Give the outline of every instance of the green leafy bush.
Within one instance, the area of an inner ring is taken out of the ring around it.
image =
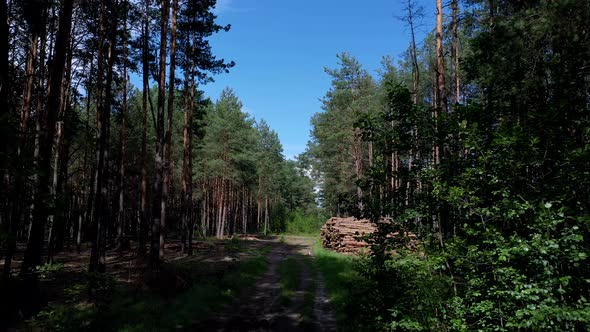
[[[305,214],[302,210],[298,209],[289,213],[287,216],[286,227],[286,233],[296,235],[310,235],[319,234],[320,229],[325,222],[327,218],[321,215]]]
[[[37,265],[36,271],[40,279],[47,279],[51,278],[55,275],[63,271],[64,267],[64,265],[60,263],[50,263],[38,266]]]

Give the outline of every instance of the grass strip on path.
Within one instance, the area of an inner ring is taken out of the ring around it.
[[[355,313],[351,312],[354,289],[362,283],[363,279],[354,268],[355,261],[359,258],[330,251],[322,247],[320,240],[318,239],[315,244],[313,249],[314,255],[314,266],[323,276],[329,298],[336,313],[336,319],[340,330],[350,330],[350,327],[347,328],[350,319]]]

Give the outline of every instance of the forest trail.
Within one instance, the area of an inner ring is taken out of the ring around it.
[[[259,280],[250,288],[243,291],[233,302],[205,321],[199,324],[198,329],[208,331],[336,331],[336,325],[335,314],[330,305],[324,283],[320,273],[313,268],[312,259],[314,239],[306,237],[287,236],[263,240],[272,248],[267,255],[267,270]],[[288,261],[294,262],[296,278],[296,287],[285,299],[284,278],[294,276],[285,276],[285,272],[280,269]]]

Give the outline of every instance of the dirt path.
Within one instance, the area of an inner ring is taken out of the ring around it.
[[[254,286],[246,290],[229,306],[223,309],[213,317],[200,323],[197,330],[202,331],[336,331],[334,314],[331,309],[323,281],[319,273],[315,272],[311,263],[312,248],[314,240],[310,238],[289,236],[281,240],[277,238],[266,240],[273,248],[267,255],[268,267],[266,273],[258,280]],[[287,303],[281,298],[280,273],[280,265],[287,259],[294,259],[299,265],[297,288]]]

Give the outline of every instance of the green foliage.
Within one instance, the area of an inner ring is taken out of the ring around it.
[[[314,268],[322,274],[331,303],[336,312],[336,317],[339,330],[346,331],[355,331],[362,330],[364,323],[373,319],[368,316],[368,311],[363,310],[365,305],[371,305],[371,301],[369,292],[371,285],[366,278],[362,277],[355,268],[356,259],[350,256],[347,256],[326,250],[322,247],[319,241],[314,246]]]
[[[86,329],[89,327],[97,312],[97,308],[88,303],[74,303],[50,305],[40,312],[37,315],[33,320],[29,321],[29,324],[34,327],[44,330],[53,331],[81,331]]]
[[[76,284],[64,290],[64,294],[66,299],[63,303],[51,304],[38,313],[29,323],[33,326],[46,330],[55,331],[75,331],[91,329],[101,311],[106,310],[113,300],[116,284],[115,279],[110,275],[98,273],[86,273],[83,283]],[[63,269],[63,265],[56,269],[57,264],[47,265],[42,266],[39,273],[49,275]]]
[[[250,226],[240,231],[277,232],[284,231],[289,214],[299,207],[309,212],[317,208],[315,200],[314,183],[306,173],[309,166],[300,160],[296,161],[284,160],[283,149],[277,133],[262,119],[256,121],[242,110],[242,104],[233,90],[227,88],[222,93],[218,101],[210,108],[205,117],[204,134],[197,148],[200,157],[197,166],[198,177],[211,182],[222,181],[225,188],[239,188],[245,192],[251,193],[260,204],[257,208],[263,209],[260,224]],[[268,198],[268,212],[265,203]]]
[[[313,215],[305,214],[302,210],[298,209],[290,212],[287,216],[285,233],[295,235],[316,235],[320,233],[320,229],[327,219],[324,215]]]
[[[308,146],[308,150],[314,170],[322,175],[317,177],[321,188],[321,198],[323,207],[327,209],[331,215],[342,214],[351,214],[358,209],[358,200],[356,196],[357,183],[360,179],[359,167],[368,156],[362,142],[360,134],[355,126],[358,116],[371,113],[375,107],[375,100],[376,86],[373,79],[354,57],[345,52],[338,55],[339,63],[339,69],[325,69],[332,79],[332,85],[323,100],[323,112],[317,113],[312,117],[312,138]]]
[[[50,263],[42,265],[36,267],[36,271],[39,277],[43,279],[47,279],[51,278],[56,274],[58,274],[63,271],[64,267],[64,265],[60,263]]]
[[[500,2],[490,12],[485,1],[465,2],[461,67],[463,103],[448,109],[432,109],[432,93],[423,91],[434,83],[428,77],[420,84],[416,103],[408,89],[408,65],[383,76],[377,95],[380,99],[370,112],[356,112],[354,126],[373,150],[373,163],[355,183],[362,189],[353,192],[350,178],[337,177],[330,161],[349,161],[336,142],[354,139],[356,132],[326,125],[337,120],[329,117],[333,110],[355,109],[355,102],[345,97],[356,90],[337,80],[328,94],[327,110],[314,118],[314,154],[324,164],[318,178],[324,178],[323,195],[336,196],[339,181],[349,186],[347,202],[364,201],[362,215],[376,222],[383,216],[391,217],[393,222],[377,223],[378,231],[372,237],[372,252],[357,267],[364,284],[359,294],[347,292],[345,298],[356,298],[356,316],[367,330],[538,331],[580,331],[589,329],[590,271],[588,267],[590,227],[590,173],[590,125],[588,96],[590,68],[590,36],[579,32],[590,18],[589,2],[569,1]],[[425,42],[420,68],[432,67],[429,58],[434,56],[430,35]],[[391,234],[402,234],[410,230],[416,237],[412,252],[404,252],[411,239]],[[344,61],[342,74],[354,73],[359,64]],[[343,137],[328,139],[340,133]]]

